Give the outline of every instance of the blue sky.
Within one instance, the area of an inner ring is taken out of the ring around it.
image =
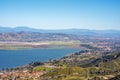
[[[0,0],[0,26],[9,27],[26,26],[34,28],[45,29],[67,29],[71,28],[88,29],[120,29],[120,0]]]

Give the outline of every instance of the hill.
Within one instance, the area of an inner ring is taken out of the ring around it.
[[[19,32],[23,31],[28,32],[33,32],[48,33],[59,33],[68,34],[81,35],[96,36],[118,36],[119,35],[120,37],[119,33],[120,35],[120,31],[118,30],[95,30],[81,29],[65,29],[53,30],[49,30],[39,29],[31,28],[23,26],[20,26],[15,28],[3,27],[1,25],[0,30],[1,34],[3,32]]]
[[[61,62],[61,60],[56,63],[52,62],[53,63],[55,64],[53,65],[59,64],[60,67],[61,65],[61,68],[55,69],[51,71],[44,75],[43,76],[43,80],[49,79],[50,80],[105,80],[103,79],[108,80],[108,79],[113,80],[119,80],[120,78],[119,79],[120,71],[120,52],[116,52],[112,53],[108,54],[110,55],[106,55],[96,59],[94,59],[92,60],[96,62],[92,63],[94,62],[88,63],[91,65],[87,65],[85,62],[85,64],[88,66],[86,67],[79,66],[79,64],[74,64],[75,63],[76,63],[76,61],[66,62],[68,63],[64,62]],[[63,63],[64,65],[68,65],[66,67],[62,67]],[[70,64],[74,63],[72,64],[74,65],[69,65],[70,62]],[[74,58],[70,58],[68,59],[72,59]],[[83,60],[85,58],[84,56]]]

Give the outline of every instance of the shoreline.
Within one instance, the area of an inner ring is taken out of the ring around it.
[[[38,48],[47,48],[45,49],[50,48],[57,48],[55,47],[60,48],[68,48],[66,47],[71,48],[75,49],[73,48],[77,49],[81,49],[79,45],[80,43],[81,42],[73,41],[69,42],[57,41],[50,41],[46,42],[0,42],[0,50],[14,50],[25,49]]]

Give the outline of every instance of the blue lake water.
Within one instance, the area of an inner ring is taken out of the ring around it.
[[[37,61],[46,61],[50,59],[55,59],[60,58],[66,55],[80,50],[76,49],[66,48],[64,49],[29,49],[15,50],[0,50],[0,69],[5,68],[12,68],[28,64],[29,63]]]

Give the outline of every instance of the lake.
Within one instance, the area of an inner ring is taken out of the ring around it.
[[[25,65],[29,63],[37,61],[42,61],[40,62],[46,61],[50,59],[57,59],[62,57],[66,55],[80,50],[77,49],[65,48],[63,49],[27,49],[13,50],[0,50],[0,69],[5,68],[12,68]]]

